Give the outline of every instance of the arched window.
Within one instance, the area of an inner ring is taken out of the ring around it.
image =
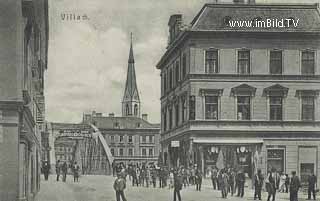
[[[129,105],[127,103],[126,106],[126,115],[130,115]]]
[[[134,115],[137,116],[138,116],[138,105],[136,103],[134,106]]]

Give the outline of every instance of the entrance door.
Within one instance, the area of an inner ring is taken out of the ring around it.
[[[301,184],[304,186],[307,186],[308,184],[308,176],[312,173],[313,173],[317,174],[316,170],[317,158],[317,148],[315,147],[299,147],[299,171],[301,180]]]

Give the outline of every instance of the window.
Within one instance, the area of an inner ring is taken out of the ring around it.
[[[163,75],[164,78],[163,79],[164,93],[167,91],[167,76],[165,72]]]
[[[138,116],[138,105],[136,103],[134,106],[134,115],[137,116]]]
[[[187,61],[186,54],[183,54],[182,59],[182,74],[181,79],[184,79],[186,75],[187,62],[186,59]]]
[[[111,148],[110,151],[113,157],[114,156],[115,156],[114,148]]]
[[[282,74],[282,51],[276,50],[274,51],[270,51],[270,74]]]
[[[213,119],[217,120],[218,118],[218,97],[216,96],[205,96],[205,119]]]
[[[165,132],[167,129],[167,113],[166,109],[167,108],[163,109],[163,128]]]
[[[133,149],[131,148],[128,149],[128,154],[129,156],[133,156]]]
[[[182,122],[184,122],[187,118],[186,119],[187,111],[187,104],[185,96],[182,96],[181,100],[182,102],[182,116],[181,114]]]
[[[250,74],[250,51],[248,50],[239,50],[238,53],[238,73],[241,74]]]
[[[267,164],[268,170],[272,170],[270,169],[274,168],[279,172],[283,172],[284,170],[284,161],[285,163],[284,156],[285,150],[283,149],[268,149],[267,152]]]
[[[133,136],[129,135],[128,137],[128,141],[129,143],[133,143]]]
[[[270,120],[282,120],[282,112],[283,114],[282,107],[283,109],[282,103],[283,105],[282,97],[278,97],[276,96],[274,97],[270,97]]]
[[[110,136],[110,140],[112,144],[113,143],[115,142],[115,138],[112,134],[112,136]]]
[[[142,143],[146,143],[147,139],[146,141],[146,136],[141,136],[141,141]]]
[[[238,96],[237,99],[237,119],[240,120],[250,120],[251,116],[250,101],[250,96]]]
[[[189,103],[190,108],[189,109],[189,119],[191,120],[195,120],[195,96],[190,96]]]
[[[142,148],[142,156],[146,156],[147,154],[147,152],[145,148]]]
[[[171,90],[173,87],[173,73],[171,68],[169,71],[169,89]]]
[[[209,74],[218,73],[219,69],[218,68],[218,50],[209,50],[205,51],[205,72]]]
[[[313,51],[303,51],[302,54],[301,69],[301,73],[304,74],[314,74],[315,72],[315,52]]]
[[[314,97],[312,96],[303,96],[305,97],[301,97],[302,109],[302,115],[301,119],[304,120],[314,120],[314,116],[315,104]]]
[[[176,85],[179,83],[180,69],[179,61],[176,61],[175,70],[175,81]]]
[[[125,136],[121,135],[119,137],[119,142],[122,143],[124,142],[124,137]]]
[[[119,151],[119,156],[123,156],[124,155],[124,151],[123,148],[120,148]]]
[[[179,105],[177,102],[175,105],[175,125],[178,126],[179,122]]]
[[[149,156],[153,156],[153,149],[151,147],[149,150]]]
[[[126,115],[130,115],[130,111],[129,106],[130,105],[126,104]]]
[[[173,119],[173,114],[172,107],[169,107],[169,129],[172,129],[172,125],[173,121],[172,123]]]
[[[149,136],[149,143],[153,143],[153,136]]]

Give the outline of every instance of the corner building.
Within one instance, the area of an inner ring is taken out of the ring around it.
[[[166,51],[156,66],[161,72],[161,144],[164,163],[170,166],[181,165],[189,166],[196,164],[205,172],[213,166],[242,168],[250,178],[260,168],[265,175],[272,166],[278,171],[288,173],[295,170],[305,184],[308,172],[320,173],[320,103],[319,99],[320,79],[320,18],[318,4],[259,4],[251,3],[217,4],[205,4],[189,25],[184,25],[180,14],[172,15],[169,20],[169,43]],[[266,20],[267,18],[299,20],[297,27],[277,28],[242,28],[229,26],[229,20]]]
[[[0,52],[0,201],[33,201],[40,188],[41,152],[43,151],[41,145],[41,136],[44,130],[45,105],[44,88],[44,73],[47,68],[48,36],[48,0],[3,0],[0,4],[0,27],[1,31],[0,38],[1,43]]]

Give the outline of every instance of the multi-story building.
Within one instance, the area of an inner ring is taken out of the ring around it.
[[[157,64],[157,68],[161,70],[161,142],[164,163],[171,165],[182,164],[188,166],[196,163],[204,172],[213,166],[242,168],[250,177],[259,168],[264,172],[273,167],[288,174],[295,169],[304,182],[310,172],[320,173],[320,109],[319,105],[320,77],[320,18],[318,4],[256,4],[252,1],[248,3],[236,3],[238,4],[223,4],[219,3],[205,4],[189,25],[183,25],[181,14],[171,15],[169,22],[169,43],[165,53]],[[289,19],[285,27],[231,27],[230,22],[237,20],[245,20],[249,22],[263,21]]]
[[[41,150],[41,132],[43,131],[44,113],[44,72],[47,68],[48,34],[48,4],[47,0],[29,0],[13,1],[5,0],[1,2],[0,22],[1,32],[0,38],[1,42],[0,53],[0,139],[0,200],[25,200],[29,201],[33,200],[40,188]]]

